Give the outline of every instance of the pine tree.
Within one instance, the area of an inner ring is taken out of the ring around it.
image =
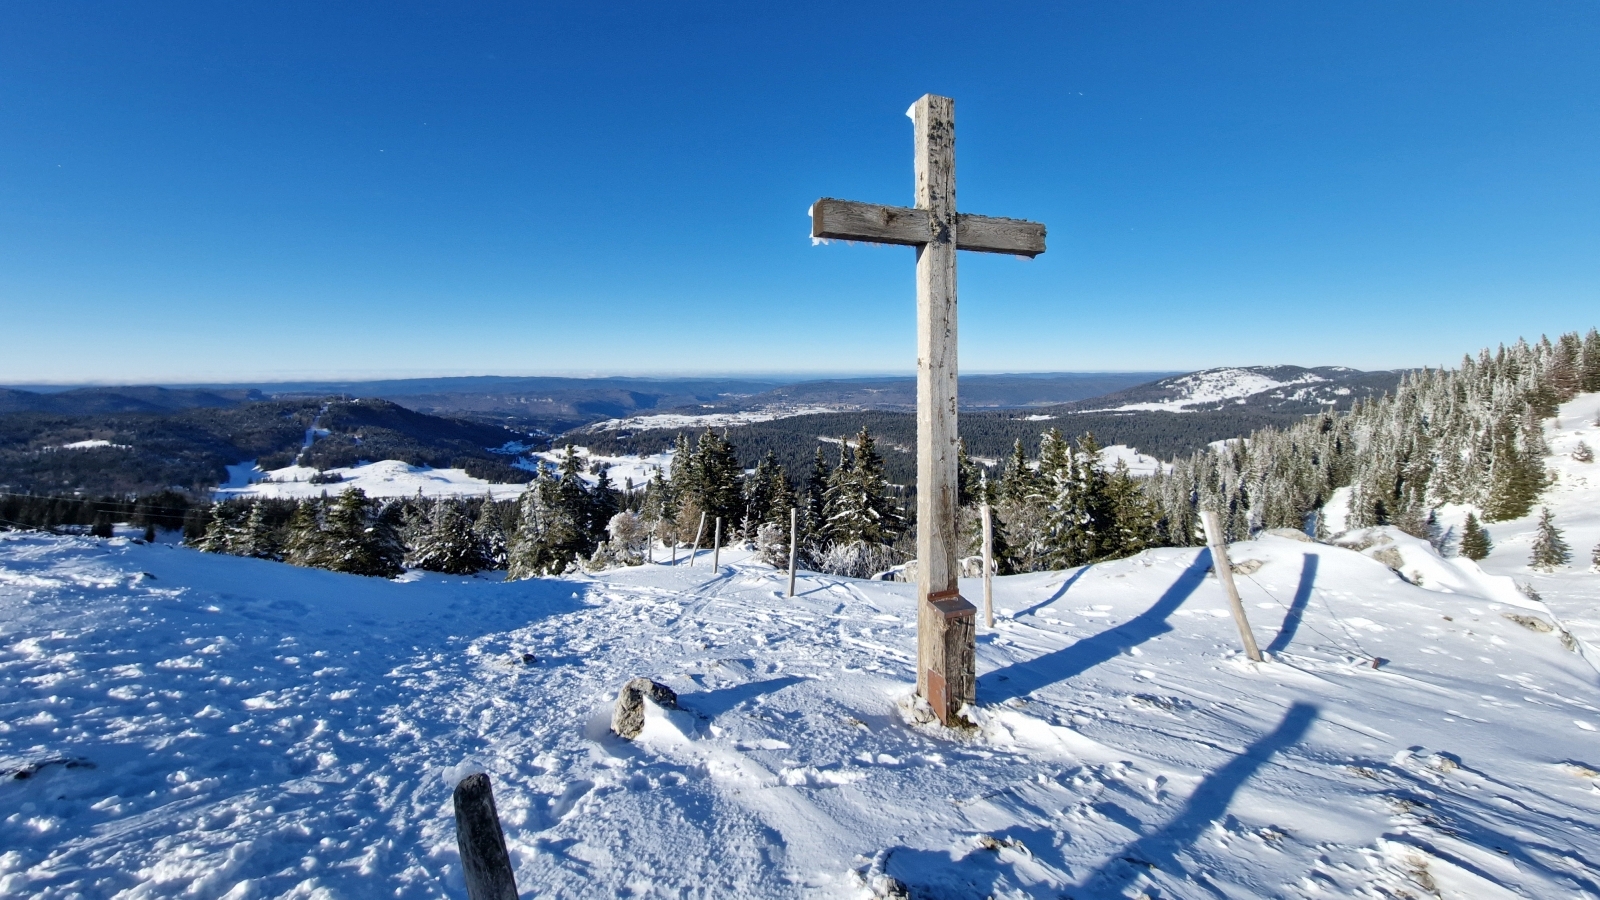
[[[1584,338],[1581,360],[1581,389],[1585,392],[1600,392],[1600,329],[1591,328]]]
[[[508,510],[514,511],[514,504],[497,502],[491,497],[485,499],[478,509],[472,528],[475,537],[486,561],[486,568],[497,569],[505,567],[507,554],[507,531],[506,514]],[[511,521],[514,528],[515,519]]]
[[[426,530],[411,548],[406,561],[408,566],[425,570],[455,575],[473,574],[489,567],[490,560],[461,501],[453,498],[441,497],[434,501]]]
[[[553,481],[547,474],[541,471],[520,498],[518,505],[518,524],[508,544],[507,555],[507,580],[521,580],[552,573],[554,554],[547,539],[553,516],[550,502],[554,492]]]
[[[1595,457],[1593,449],[1585,442],[1580,441],[1578,445],[1573,451],[1571,455],[1575,461],[1583,463],[1592,463]]]
[[[957,504],[961,507],[977,505],[988,499],[979,488],[986,483],[982,477],[980,468],[972,461],[964,438],[958,438],[957,457]]]
[[[840,464],[832,471],[825,499],[827,549],[822,554],[824,570],[835,574],[860,575],[860,568],[892,564],[883,561],[894,558],[890,548],[903,530],[903,518],[888,490],[883,461],[867,428],[863,427],[853,446],[842,442]]]
[[[1554,526],[1553,517],[1548,508],[1542,508],[1535,538],[1530,556],[1530,566],[1536,570],[1551,571],[1570,562],[1571,554],[1570,549],[1564,540],[1562,532]]]
[[[806,479],[799,500],[801,506],[800,527],[803,543],[808,547],[819,549],[825,542],[826,516],[826,492],[832,476],[823,448],[819,445],[816,449],[811,470]]]
[[[1157,538],[1155,505],[1123,460],[1119,459],[1107,480],[1105,489],[1108,500],[1112,528],[1103,551],[1104,558],[1120,558],[1136,554],[1154,545]]]
[[[233,551],[239,555],[264,559],[278,559],[281,547],[278,535],[267,522],[265,502],[255,502],[250,504],[250,511],[242,527]]]
[[[330,507],[325,516],[324,539],[326,543],[321,567],[340,572],[375,577],[391,577],[400,574],[403,545],[398,535],[398,509],[394,516],[396,521],[386,522],[374,514],[363,491],[358,488],[347,488]]]
[[[285,561],[295,565],[309,567],[322,567],[326,549],[321,523],[323,502],[305,497],[298,502],[287,526],[283,550]]]
[[[607,529],[614,516],[621,511],[620,498],[609,477],[609,466],[603,464],[598,467],[596,484],[590,489],[589,519],[587,523],[590,538],[597,543],[607,539]]]
[[[745,503],[741,531],[747,540],[756,541],[761,525],[782,521],[787,526],[788,511],[794,504],[793,492],[788,483],[788,476],[772,451],[768,451],[745,481],[744,486]]]
[[[1469,512],[1464,526],[1460,544],[1460,555],[1475,561],[1485,559],[1492,550],[1492,542],[1487,531],[1481,527],[1477,518],[1473,513]]]
[[[1038,571],[1046,565],[1048,542],[1047,504],[1043,479],[1030,464],[1021,440],[1017,439],[997,485],[992,489],[995,496],[996,532],[1002,532],[1006,553],[998,567],[1008,574]]]
[[[1600,572],[1600,544],[1597,544],[1591,554],[1591,567]]]

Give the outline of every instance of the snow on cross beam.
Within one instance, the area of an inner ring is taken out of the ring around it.
[[[956,502],[957,470],[957,330],[956,251],[962,249],[1033,257],[1045,251],[1045,226],[1033,222],[959,214],[955,209],[954,101],[927,93],[907,111],[914,124],[915,206],[903,208],[823,198],[812,206],[812,236],[917,247],[917,421],[918,693],[946,726],[960,720],[962,707],[975,701],[975,608],[958,593]]]

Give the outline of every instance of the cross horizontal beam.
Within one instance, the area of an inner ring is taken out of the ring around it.
[[[913,246],[919,246],[933,241],[932,220],[927,210],[825,198],[818,200],[811,208],[813,238],[847,240]],[[1045,251],[1045,225],[1023,220],[958,213],[956,217],[956,247],[961,250],[1008,254],[1032,258]]]

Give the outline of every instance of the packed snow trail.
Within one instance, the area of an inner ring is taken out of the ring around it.
[[[1600,676],[1545,623],[1549,614],[1469,563],[1430,556],[1425,543],[1385,530],[1363,551],[1267,536],[1231,547],[1236,564],[1259,563],[1239,584],[1269,664],[1246,662],[1205,551],[1166,549],[1084,569],[996,579],[999,628],[979,635],[978,731],[965,736],[907,723],[901,704],[914,687],[914,587],[804,574],[792,601],[781,573],[726,551],[733,566],[646,566],[587,577],[512,582],[430,575],[383,581],[120,540],[0,534],[0,770],[0,895],[48,897],[462,897],[450,802],[451,780],[479,766],[489,772],[525,897],[863,897],[863,878],[881,870],[910,885],[914,897],[1579,897],[1600,895]],[[654,714],[633,744],[608,734],[611,696],[636,674],[674,686],[686,711]],[[1419,588],[1371,557],[1387,545],[1430,573]]]

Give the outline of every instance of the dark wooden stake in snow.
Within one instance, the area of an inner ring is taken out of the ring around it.
[[[917,253],[918,445],[917,539],[919,594],[918,640],[919,644],[918,691],[943,723],[957,722],[961,707],[975,699],[975,607],[959,595],[957,553],[957,326],[956,253],[958,249],[1033,257],[1045,251],[1045,227],[1037,223],[956,212],[953,99],[928,94],[916,101],[908,112],[914,123],[915,206],[907,208],[823,198],[812,205],[812,237],[913,246]]]
[[[460,781],[454,792],[454,805],[458,836],[458,845],[469,900],[517,900],[518,894],[510,861],[487,774],[477,773]]]

